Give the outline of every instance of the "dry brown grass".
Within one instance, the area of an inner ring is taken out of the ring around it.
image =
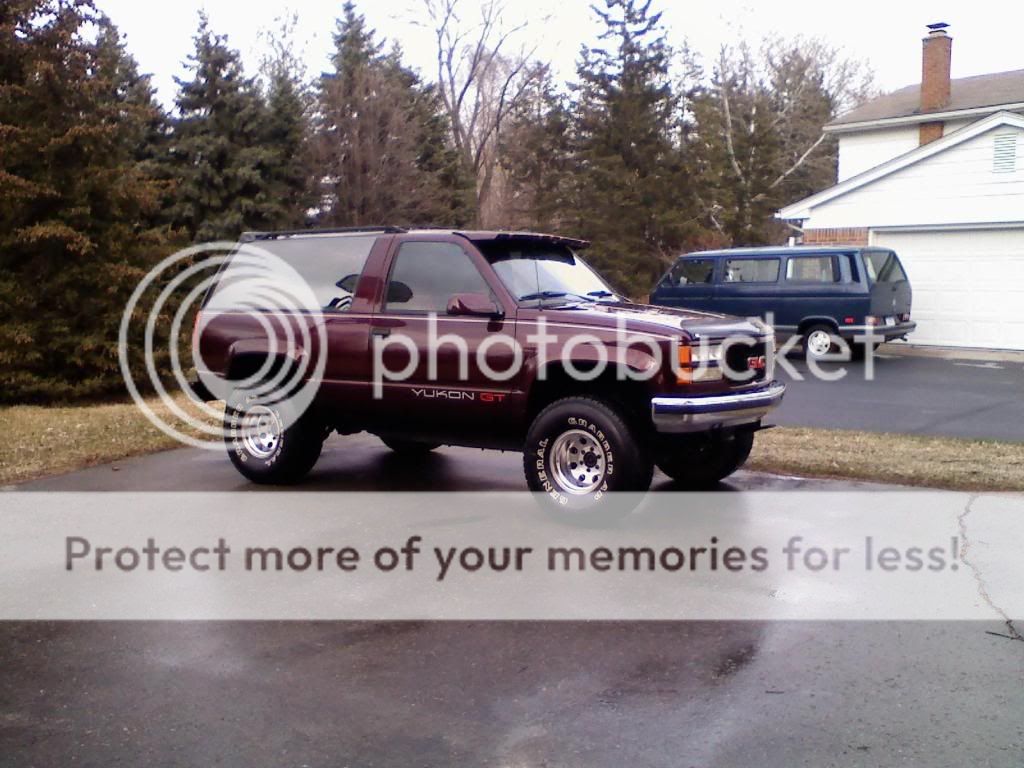
[[[1024,491],[1024,444],[802,428],[778,428],[759,433],[747,468],[774,473],[851,479],[958,490]],[[154,427],[132,403],[70,407],[15,406],[0,409],[0,420],[5,438],[0,447],[0,484],[9,484],[138,455],[172,448],[180,445]],[[154,411],[165,412],[165,407],[151,401]]]
[[[133,403],[62,407],[16,406],[0,408],[0,421],[5,439],[0,444],[0,484],[9,484],[138,455],[177,447],[181,445],[157,429]],[[157,414],[167,414],[167,408],[156,401],[147,401]],[[185,405],[185,397],[179,401]]]
[[[791,428],[776,428],[759,433],[747,468],[769,472],[850,479],[959,490],[998,491],[1024,491],[1024,443],[1015,443],[860,432],[856,431]]]

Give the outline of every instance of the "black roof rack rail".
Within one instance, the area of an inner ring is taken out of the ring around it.
[[[251,242],[259,240],[270,240],[279,238],[306,235],[339,234],[354,233],[373,233],[396,234],[407,232],[407,228],[395,226],[364,226],[360,227],[349,227],[317,228],[273,231],[250,231],[242,233],[240,237],[240,242]]]

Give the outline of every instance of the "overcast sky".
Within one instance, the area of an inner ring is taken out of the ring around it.
[[[819,36],[870,62],[884,91],[920,81],[920,41],[928,22],[946,21],[954,38],[952,69],[955,77],[1024,68],[1024,2],[984,0],[931,0],[927,3],[904,0],[858,0],[843,2],[816,0],[655,0],[654,6],[662,8],[671,43],[686,41],[699,53],[712,57],[721,43],[743,37],[754,42],[770,31]],[[182,74],[182,63],[190,51],[199,9],[206,10],[216,31],[228,34],[230,44],[242,52],[249,73],[255,73],[260,57],[259,30],[275,26],[275,19],[293,10],[299,17],[299,44],[311,75],[324,71],[332,44],[331,35],[342,6],[341,0],[178,0],[164,4],[134,0],[97,0],[97,5],[109,15],[127,37],[127,44],[144,71],[152,74],[161,100],[169,104],[175,92],[173,77]],[[588,0],[506,0],[508,24],[530,21],[526,43],[538,46],[538,56],[552,63],[560,77],[572,77],[580,45],[592,43],[598,28]],[[434,70],[432,40],[428,31],[414,22],[422,19],[420,0],[364,0],[356,5],[381,36],[400,42],[406,53],[406,61],[432,80]],[[476,18],[480,0],[463,0],[467,16]]]

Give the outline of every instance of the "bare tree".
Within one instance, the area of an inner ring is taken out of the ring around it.
[[[778,203],[820,190],[835,181],[836,145],[821,128],[832,118],[874,94],[873,75],[864,63],[847,57],[821,40],[771,36],[756,53],[746,44],[722,47],[698,118],[708,177],[718,180],[709,204],[723,213],[711,220],[714,226],[742,243],[769,238],[762,221]]]
[[[481,224],[490,217],[489,203],[498,165],[498,145],[504,121],[521,100],[530,84],[543,69],[531,61],[535,50],[514,44],[527,23],[507,27],[503,21],[504,3],[500,0],[486,0],[480,7],[480,18],[474,23],[466,21],[459,13],[463,6],[461,0],[423,0],[435,36],[437,49],[437,88],[449,119],[454,143],[465,167],[477,181],[477,215]]]

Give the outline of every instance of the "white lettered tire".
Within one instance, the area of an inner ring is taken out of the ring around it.
[[[635,431],[619,409],[607,402],[587,397],[569,397],[551,403],[538,414],[529,428],[524,447],[524,470],[530,490],[543,497],[554,510],[567,513],[584,512],[617,506],[616,497],[624,492],[645,492],[650,487],[653,465]]]

